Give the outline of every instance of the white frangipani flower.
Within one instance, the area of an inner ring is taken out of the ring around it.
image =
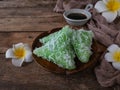
[[[6,58],[12,58],[12,64],[16,66],[17,67],[21,67],[23,62],[31,62],[33,60],[32,55],[31,49],[28,45],[28,44],[19,43],[14,45],[13,44],[13,48],[11,48],[6,51],[6,56],[5,54]]]
[[[118,45],[114,44],[110,45],[112,46],[109,46],[107,50],[109,51],[109,52],[105,54],[105,60],[109,61],[107,62],[112,62],[113,67],[118,70],[120,70],[120,47]]]
[[[100,13],[102,13],[102,16],[106,18],[104,19],[108,20],[106,21],[110,23],[113,22],[116,18],[118,16],[120,16],[120,0],[101,0],[103,1],[98,1],[95,5],[95,9]]]

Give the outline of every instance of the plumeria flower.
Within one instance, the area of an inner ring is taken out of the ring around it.
[[[120,47],[118,45],[114,44],[113,44],[109,46],[107,50],[109,51],[109,52],[105,54],[105,60],[109,61],[107,62],[112,62],[113,67],[116,69],[120,70]]]
[[[98,1],[95,5],[95,9],[100,13],[102,13],[102,16],[106,18],[104,19],[108,20],[106,21],[110,23],[113,22],[116,18],[118,16],[120,16],[120,0],[101,0],[103,1]]]
[[[13,46],[13,47],[7,50],[6,53],[6,58],[12,58],[12,64],[16,66],[17,67],[21,67],[23,62],[31,62],[33,60],[32,55],[32,53],[30,47],[29,48],[28,44],[19,43],[14,45]]]

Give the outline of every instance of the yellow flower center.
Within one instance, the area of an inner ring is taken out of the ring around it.
[[[120,62],[120,51],[115,51],[113,55],[113,58],[116,62]]]
[[[24,47],[19,47],[14,49],[14,54],[17,58],[21,58],[25,57],[26,53],[26,49],[25,51]]]
[[[120,1],[118,0],[109,0],[106,5],[106,6],[108,9],[109,10],[113,12],[118,11],[120,8]]]

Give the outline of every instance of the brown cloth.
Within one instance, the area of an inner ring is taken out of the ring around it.
[[[98,14],[95,10],[94,8],[92,11],[92,17],[91,21],[87,24],[89,29],[93,31],[95,36],[95,39],[99,41],[101,43],[107,47],[112,44],[115,43],[119,45],[120,45],[120,18],[118,18],[112,23],[111,24],[106,22],[105,18],[100,14]]]
[[[119,45],[120,47],[120,18],[118,18],[113,22],[111,24],[107,23],[105,19],[101,14],[97,13],[95,9],[94,9],[91,11],[92,15],[92,19],[88,22],[87,27],[94,32],[95,38],[96,40],[107,47],[112,44],[115,43]],[[113,68],[114,67],[110,64],[112,63],[107,62],[104,58],[104,54],[103,54],[100,59],[100,65],[99,65],[95,68],[95,72],[97,79],[101,86],[105,87],[114,86],[112,85],[119,84],[120,86],[120,71],[117,70]],[[69,9],[74,8],[85,8],[86,5],[90,3],[94,5],[96,1],[99,1],[97,0],[86,0],[88,1],[82,0],[57,0],[56,7],[55,5],[54,11],[57,12],[62,12]]]
[[[102,85],[100,86],[107,87],[112,86],[116,84],[119,84],[120,86],[120,71],[117,70],[113,68],[112,64],[107,62],[104,58],[104,54],[102,55],[100,61],[101,59],[101,64],[95,68],[95,72],[97,79],[97,81]]]
[[[54,11],[57,12],[64,12],[62,11],[68,10],[74,8],[85,8],[86,5],[90,3],[93,4],[97,1],[99,0],[85,0],[87,1],[83,0],[57,0],[56,7],[55,5]]]
[[[107,47],[112,44],[114,43],[119,45],[120,47],[120,18],[117,18],[113,23],[109,24],[106,21],[100,14],[96,13],[96,12],[94,9],[92,12],[93,17],[91,21],[88,24],[88,28],[94,32],[95,38],[97,40],[101,43]],[[108,87],[112,86],[116,84],[119,84],[120,86],[120,71],[113,68],[112,64],[108,62],[104,59],[104,54],[105,56],[106,50],[102,56],[101,55],[100,61],[101,61],[100,65],[95,68],[95,72],[97,79],[97,80],[100,84],[100,85],[104,87]]]

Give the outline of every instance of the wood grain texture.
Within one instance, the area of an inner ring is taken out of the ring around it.
[[[44,69],[44,68],[33,61],[32,63],[24,63],[22,67],[21,68],[17,68],[11,64],[11,59],[6,59],[5,57],[5,53],[7,49],[12,47],[12,44],[15,44],[20,42],[27,43],[31,46],[33,41],[40,33],[51,30],[51,29],[64,26],[66,23],[62,15],[63,14],[53,12],[53,9],[55,5],[56,1],[57,0],[0,0],[0,90],[119,90],[120,86],[117,85],[113,87],[107,88],[101,87],[97,81],[94,73],[94,69],[92,68],[88,68],[88,69],[78,73],[71,75],[62,75],[49,72]],[[101,51],[102,46],[98,51],[101,52]]]
[[[18,88],[18,90],[20,89],[24,90],[27,89],[27,90],[31,88],[33,90],[37,89],[42,90],[75,90],[82,90],[80,89],[89,90],[98,90],[100,89],[111,90],[114,88],[104,88],[100,86],[97,82],[92,68],[76,74],[67,76],[65,75],[61,75],[53,73],[47,71],[42,67],[37,65],[33,60],[33,62],[28,64],[24,64],[23,67],[19,68],[14,67],[11,63],[11,60],[7,60],[5,59],[3,54],[0,54],[1,59],[0,60],[1,63],[0,64],[1,69],[0,70],[0,83],[1,81],[0,87],[5,87],[9,89],[11,88],[15,88],[15,90]]]
[[[18,42],[28,43],[31,47],[33,42],[33,41],[37,35],[38,35],[42,32],[7,32],[3,33],[4,32],[0,33],[0,43],[1,41],[0,46],[0,53],[5,53],[5,52],[8,48],[12,48],[12,45],[15,44],[20,43]]]
[[[36,9],[26,8],[21,8],[23,9],[19,8],[21,9],[0,9],[1,14],[0,15],[0,31],[46,31],[50,30],[56,26],[57,27],[61,27],[65,25],[66,23],[63,17],[62,18],[62,14],[59,14],[52,11],[48,11],[47,13],[47,10],[43,9],[39,8],[41,9],[35,8]]]
[[[11,8],[15,7],[13,8],[20,7],[38,7],[43,6],[41,7],[46,7],[47,4],[47,6],[51,6],[55,5],[56,1],[57,0],[0,0],[0,8]]]
[[[63,17],[62,18],[62,14],[60,14],[53,12],[53,9],[55,5],[56,1],[57,0],[9,0],[11,1],[7,0],[4,0],[0,1],[0,14],[1,12],[0,17],[0,31],[47,31],[55,27],[56,26],[60,27],[65,25],[66,23]],[[38,7],[34,7],[34,3],[36,6]]]
[[[58,22],[55,20],[56,18],[55,19],[50,18],[44,19],[43,17],[41,18],[36,18],[32,17],[34,18],[29,17],[21,18],[17,17],[19,18],[7,18],[3,19],[5,18],[0,19],[0,31],[5,31],[3,32],[8,31],[47,31],[55,27],[56,26],[57,27],[61,27],[65,25],[61,22],[63,21]],[[61,18],[57,18],[58,19],[56,20],[61,20]],[[50,23],[53,22],[55,23]]]

